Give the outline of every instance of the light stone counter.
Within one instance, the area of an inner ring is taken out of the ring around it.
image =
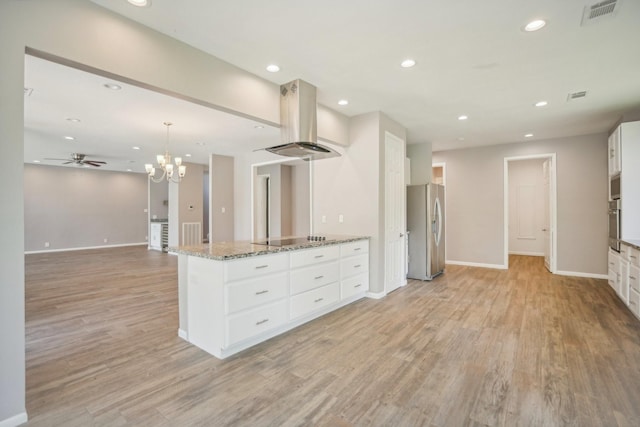
[[[620,242],[624,243],[630,246],[632,246],[639,250],[640,250],[640,239],[621,239]]]
[[[370,237],[362,236],[348,236],[328,235],[324,241],[307,241],[295,244],[283,246],[273,246],[262,244],[255,244],[249,241],[220,242],[200,245],[196,246],[182,246],[175,248],[169,248],[169,252],[178,254],[187,255],[216,260],[228,260],[258,256],[303,249],[317,247],[334,245],[368,239]],[[304,237],[285,237],[277,239],[287,239],[291,238],[300,239],[304,239]]]

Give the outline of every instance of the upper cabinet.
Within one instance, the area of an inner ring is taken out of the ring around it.
[[[608,164],[609,176],[617,174],[621,172],[621,132],[622,124],[615,129],[615,131],[608,137]]]

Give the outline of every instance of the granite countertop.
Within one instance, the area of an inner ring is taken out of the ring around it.
[[[169,248],[169,252],[206,258],[216,260],[229,260],[270,254],[297,250],[316,247],[327,246],[369,239],[367,236],[346,236],[328,235],[324,241],[305,241],[305,242],[281,246],[273,246],[262,244],[257,244],[247,241],[219,242],[194,246],[182,246]],[[299,239],[302,237],[283,237],[278,239],[282,239],[295,238]]]
[[[620,239],[621,242],[634,247],[639,250],[640,250],[640,239]]]

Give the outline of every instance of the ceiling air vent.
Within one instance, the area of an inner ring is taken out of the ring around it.
[[[569,93],[567,97],[567,101],[569,101],[586,97],[587,93],[586,91],[578,91],[580,92]]]
[[[621,0],[605,0],[598,3],[594,4],[590,6],[585,6],[582,19],[582,25],[586,25],[592,23],[598,22],[603,19],[609,17],[613,17],[616,13],[619,8],[619,4]]]

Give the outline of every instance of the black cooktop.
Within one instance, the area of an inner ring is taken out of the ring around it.
[[[306,237],[286,238],[279,238],[269,239],[264,241],[254,242],[251,243],[255,244],[273,246],[282,246],[297,245],[313,241],[327,241],[327,239],[323,237],[315,236],[310,236]]]

